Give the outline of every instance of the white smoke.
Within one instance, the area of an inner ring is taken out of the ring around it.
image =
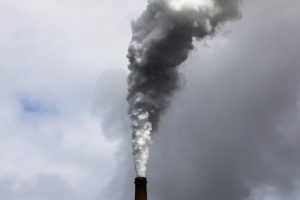
[[[146,175],[147,164],[149,157],[149,146],[151,141],[152,125],[149,119],[149,114],[148,112],[144,112],[142,111],[144,110],[140,109],[131,114],[137,119],[133,121],[132,120],[133,133],[134,131],[133,138],[133,153],[135,160],[136,172],[138,177],[145,177]]]
[[[193,48],[193,43],[194,39],[202,39],[215,33],[216,27],[226,21],[235,19],[240,16],[239,10],[240,0],[148,0],[148,4],[147,9],[138,20],[134,22],[132,26],[133,32],[132,41],[130,44],[128,56],[130,62],[129,66],[130,74],[128,78],[128,92],[129,112],[133,134],[133,151],[135,162],[137,177],[145,177],[149,158],[149,147],[152,135],[158,129],[161,116],[166,110],[170,104],[171,99],[174,93],[178,90],[180,78],[177,67],[187,59],[189,53]]]
[[[168,1],[167,1],[172,8],[176,10],[189,9],[202,9],[206,8],[213,9],[214,5],[213,1],[211,0],[170,0]]]

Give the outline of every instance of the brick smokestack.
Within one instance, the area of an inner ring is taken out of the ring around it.
[[[135,180],[135,200],[147,200],[147,179],[144,177],[137,177]]]

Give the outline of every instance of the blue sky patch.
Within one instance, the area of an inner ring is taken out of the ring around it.
[[[44,102],[43,102],[40,100],[28,97],[29,96],[24,96],[20,98],[20,102],[22,110],[23,113],[42,114],[46,114],[55,113],[56,111],[57,110],[55,105],[50,103]]]

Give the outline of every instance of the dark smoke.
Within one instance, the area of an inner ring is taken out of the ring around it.
[[[208,36],[213,36],[218,26],[226,21],[236,19],[240,17],[239,7],[240,5],[240,0],[222,0],[208,1],[207,5],[204,4],[198,7],[196,3],[195,7],[183,7],[179,10],[175,9],[172,5],[173,0],[150,0],[147,9],[138,20],[132,24],[133,35],[131,44],[129,50],[128,57],[130,62],[129,66],[130,74],[128,78],[128,90],[129,114],[132,122],[133,136],[133,145],[137,171],[138,175],[144,176],[149,155],[149,145],[152,133],[158,129],[161,116],[169,106],[173,95],[180,86],[180,76],[177,68],[188,58],[189,52],[194,48],[193,43],[195,39],[200,40]]]
[[[146,110],[150,113],[150,120],[152,124],[153,131],[157,131],[159,119],[161,115],[170,104],[170,98],[179,87],[179,75],[177,67],[186,60],[190,51],[194,48],[193,43],[193,39],[201,39],[209,35],[213,35],[217,26],[225,21],[235,19],[240,17],[239,8],[240,4],[239,0],[224,1],[220,0],[215,1],[215,9],[219,10],[217,14],[211,14],[216,10],[192,10],[174,11],[168,5],[168,1],[150,1],[146,11],[142,15],[132,26],[133,33],[132,44],[129,49],[128,57],[130,62],[129,69],[131,72],[128,79],[129,90],[128,99],[130,106],[130,114],[139,108]],[[143,100],[138,103],[134,103],[138,94],[143,94]],[[141,45],[141,47],[136,47],[136,45]]]

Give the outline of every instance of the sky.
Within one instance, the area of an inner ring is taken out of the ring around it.
[[[127,91],[126,80],[128,73],[127,48],[131,38],[131,21],[137,18],[144,10],[147,2],[138,0],[72,0],[0,0],[0,7],[0,133],[0,199],[11,200],[69,200],[133,199],[134,168],[131,153],[131,137],[127,112],[128,106],[126,100]],[[300,74],[299,59],[300,45],[300,28],[299,23],[300,3],[296,0],[245,0],[241,6],[242,19],[227,24],[219,30],[215,37],[196,42],[196,48],[180,69],[182,73],[182,89],[175,95],[170,108],[163,118],[159,132],[154,136],[147,175],[150,200],[168,199],[245,200],[296,200],[300,198],[300,134],[299,98]]]

